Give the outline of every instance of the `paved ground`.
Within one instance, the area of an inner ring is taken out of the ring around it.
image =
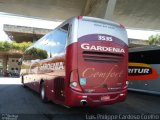
[[[23,88],[18,78],[9,79],[5,78],[0,78],[0,111],[1,117],[0,115],[0,120],[8,120],[6,119],[4,118],[14,118],[14,119],[15,120],[46,120],[54,120],[58,119],[63,120],[79,120],[86,119],[91,120],[89,119],[95,120],[99,119],[104,120],[105,118],[103,117],[108,117],[113,114],[117,115],[126,114],[160,114],[160,96],[139,93],[133,92],[129,92],[128,96],[126,101],[122,103],[117,103],[117,104],[100,107],[94,108],[66,108],[62,106],[54,104],[55,103],[48,103],[46,104],[42,103],[38,94],[34,92],[27,88]],[[13,119],[8,119],[9,120],[13,120]],[[158,116],[155,117],[158,118]]]

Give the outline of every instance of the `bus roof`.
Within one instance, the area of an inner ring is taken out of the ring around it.
[[[63,25],[72,21],[72,22],[78,19],[78,20],[82,19],[83,20],[89,21],[98,22],[106,24],[108,24],[116,26],[123,27],[124,29],[124,26],[120,24],[106,19],[93,17],[85,16],[80,16],[76,17],[72,17],[65,21],[57,27],[63,26]]]
[[[98,18],[85,16],[80,17],[80,16],[77,18],[89,21],[91,21],[103,23],[108,23],[113,25],[120,26],[120,24],[106,19]]]

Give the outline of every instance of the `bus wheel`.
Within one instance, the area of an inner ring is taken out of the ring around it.
[[[41,86],[40,93],[42,102],[46,103],[47,101],[48,103],[48,100],[46,96],[46,94],[45,83],[43,82],[42,81]]]

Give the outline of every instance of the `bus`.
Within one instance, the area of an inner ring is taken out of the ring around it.
[[[127,87],[128,83],[127,79],[128,73],[128,42],[127,33],[123,25],[110,21],[98,18],[83,16],[79,16],[77,17],[73,17],[67,20],[50,32],[36,42],[31,46],[27,48],[23,56],[23,63],[21,69],[21,78],[23,85],[28,87],[39,93],[43,102],[49,101],[66,106],[70,107],[83,106],[91,106],[91,107],[103,105],[112,104],[124,101],[127,95]]]
[[[156,94],[160,94],[160,74],[160,62],[158,58],[160,55],[160,46],[145,46],[147,47],[134,48],[130,48],[129,51],[129,62],[128,69],[129,77],[128,75],[129,84],[128,88],[129,90],[142,92]]]

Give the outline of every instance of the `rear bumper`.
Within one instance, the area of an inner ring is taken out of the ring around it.
[[[81,106],[91,106],[91,107],[103,105],[108,105],[113,104],[118,102],[122,102],[125,101],[127,94],[127,89],[125,89],[119,92],[105,93],[81,93],[71,90],[68,96],[67,98],[66,96],[66,106],[72,107]],[[102,100],[102,96],[103,97],[106,96],[110,98],[106,100]],[[85,105],[82,104],[83,101],[85,101]]]

